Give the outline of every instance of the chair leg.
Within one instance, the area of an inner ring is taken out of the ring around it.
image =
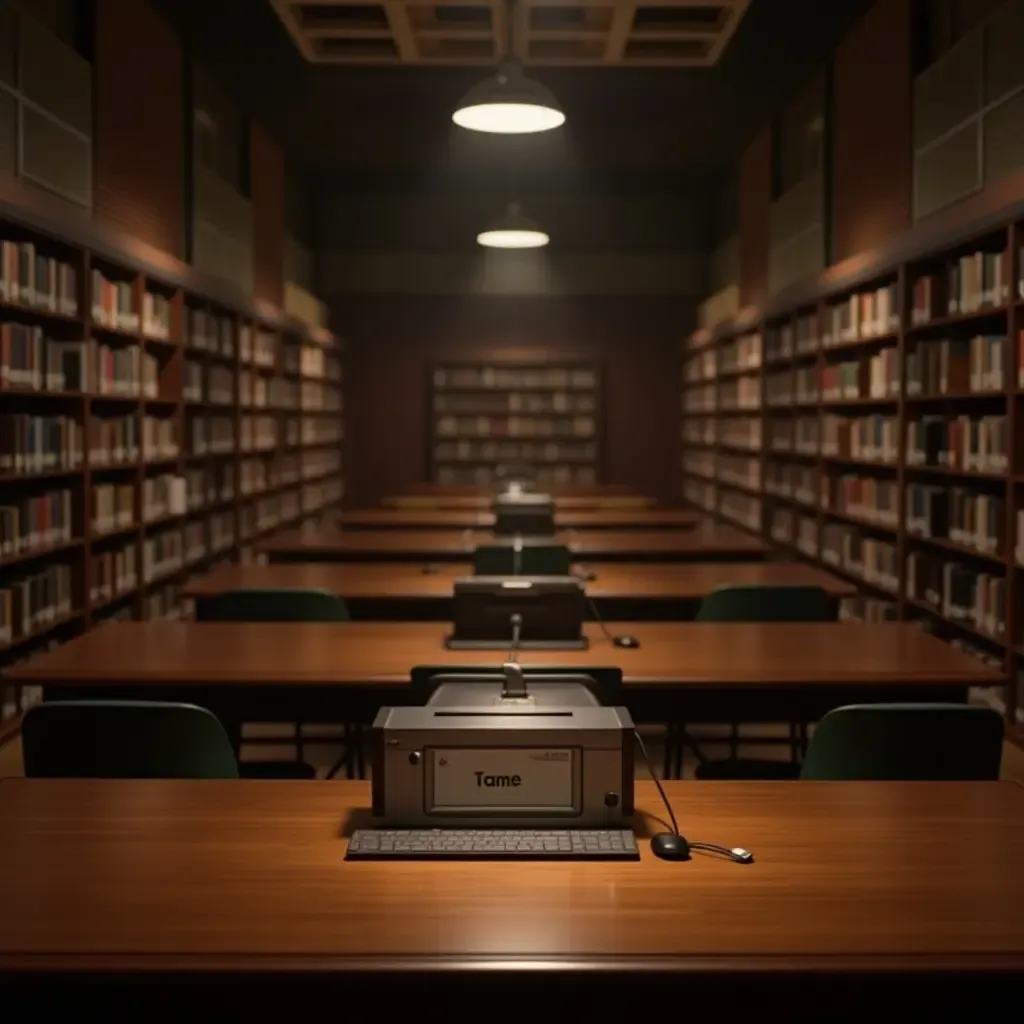
[[[331,780],[344,768],[347,779],[353,779],[352,749],[349,726],[346,722],[342,724],[342,751],[324,778]]]

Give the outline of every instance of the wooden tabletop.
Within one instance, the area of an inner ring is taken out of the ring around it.
[[[478,545],[495,542],[491,532],[464,530],[313,530],[307,529],[282,532],[259,546],[259,550],[270,555],[325,557],[339,559],[404,558],[410,560],[440,558],[466,560]],[[631,558],[680,558],[713,560],[717,557],[761,557],[770,550],[769,544],[758,538],[730,526],[703,523],[694,529],[635,531],[620,530],[568,531],[556,535],[555,542],[567,544],[577,559]]]
[[[417,863],[344,862],[345,837],[353,827],[370,824],[368,784],[348,782],[18,780],[0,782],[0,975],[23,971],[306,971],[320,975],[400,969],[525,971],[539,962],[554,971],[618,969],[733,973],[769,969],[779,972],[1024,970],[1024,789],[1011,783],[667,783],[665,787],[689,838],[750,848],[756,861],[744,866],[697,853],[688,863],[653,858],[646,838],[666,815],[651,783],[636,785],[641,859],[633,862]]]
[[[224,565],[203,576],[191,577],[183,587],[183,596],[191,598],[213,597],[233,589],[260,588],[298,588],[321,589],[350,600],[435,600],[451,598],[455,579],[472,575],[472,563],[444,563],[426,567],[404,562],[364,563],[299,562],[262,565]],[[700,600],[720,585],[820,586],[833,597],[849,596],[857,591],[852,584],[802,563],[744,562],[722,563],[705,562],[664,564],[612,562],[595,569],[596,579],[585,582],[587,594],[599,600],[687,601]]]
[[[448,484],[436,482],[419,482],[407,486],[406,493],[413,495],[446,496],[471,496],[490,495],[505,488],[505,484],[500,481],[479,484]],[[593,484],[570,484],[540,483],[535,485],[539,489],[556,497],[573,496],[591,497],[596,496],[621,496],[635,493],[628,484],[597,483]]]
[[[4,675],[10,682],[34,685],[188,685],[247,686],[280,685],[327,686],[403,684],[414,665],[495,666],[494,652],[448,651],[443,644],[450,627],[443,623],[350,622],[329,624],[152,622],[104,623],[53,650],[11,667]],[[999,685],[1006,681],[1002,674],[929,634],[914,623],[856,624],[732,624],[644,622],[607,624],[612,635],[631,634],[641,641],[638,649],[615,647],[594,623],[586,625],[589,651],[523,652],[520,659],[525,665],[622,667],[625,680],[633,685],[715,689],[730,685],[801,686],[904,684]]]
[[[494,496],[488,495],[391,495],[382,499],[381,505],[388,508],[432,510],[443,509],[479,510],[490,511]],[[605,496],[568,495],[554,497],[558,510],[573,511],[588,510],[597,511],[654,509],[658,503],[654,498],[635,495]]]
[[[376,508],[344,511],[336,517],[340,527],[350,529],[493,529],[496,517],[488,510]],[[558,508],[555,514],[556,526],[563,529],[644,529],[689,528],[697,525],[701,520],[700,514],[680,509],[638,509],[634,510],[604,509],[565,510]]]

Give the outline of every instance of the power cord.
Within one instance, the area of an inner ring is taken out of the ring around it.
[[[696,850],[720,855],[740,864],[753,863],[754,859],[752,852],[740,847],[727,848],[721,845],[687,840],[680,832],[674,811],[661,782],[655,772],[645,744],[638,730],[634,729],[633,734],[639,748],[643,760],[649,772],[670,819],[673,835],[685,849],[687,855],[679,859],[688,859],[688,850]]]

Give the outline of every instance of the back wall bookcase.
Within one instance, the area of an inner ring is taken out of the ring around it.
[[[429,405],[430,411],[429,448],[430,479],[440,483],[486,485],[519,466],[533,466],[541,484],[594,484],[602,478],[603,399],[599,366],[588,363],[492,363],[439,363],[430,372]]]
[[[180,617],[182,582],[222,561],[249,561],[256,545],[275,531],[315,520],[340,503],[344,494],[342,348],[336,337],[291,321],[264,316],[241,296],[226,295],[215,285],[140,261],[82,227],[78,232],[9,204],[0,204],[0,669],[109,619]],[[40,695],[0,685],[0,741],[16,731],[21,712]]]
[[[859,584],[861,596],[843,607],[848,617],[912,619],[1004,670],[1010,682],[1002,704],[1013,739],[1024,740],[1024,203],[971,212],[969,217],[932,218],[895,243],[890,253],[831,271],[812,288],[796,290],[711,331],[696,332],[685,345],[682,378],[682,492],[685,500]]]

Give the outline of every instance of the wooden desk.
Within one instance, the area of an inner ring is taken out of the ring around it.
[[[467,561],[477,545],[495,542],[494,534],[485,531],[427,530],[293,530],[279,534],[258,547],[274,561]],[[772,549],[763,540],[733,527],[705,522],[695,529],[651,531],[601,530],[583,532],[567,531],[556,535],[555,542],[567,544],[578,561],[703,561],[746,560],[762,558]]]
[[[504,988],[576,978],[574,1007],[603,994],[602,978],[649,986],[658,979],[686,983],[686,999],[709,989],[730,1008],[739,999],[750,1009],[769,992],[795,1007],[819,990],[845,1008],[878,1006],[876,986],[900,981],[928,1004],[971,980],[1000,990],[1019,983],[1024,966],[1024,789],[1010,783],[667,783],[666,790],[689,837],[751,848],[756,862],[745,867],[698,853],[687,863],[653,858],[646,840],[666,815],[653,785],[637,783],[639,862],[565,862],[345,863],[345,837],[353,827],[369,824],[369,786],[353,782],[11,780],[0,783],[0,973],[6,999],[17,992],[45,994],[70,981],[83,999],[160,997],[160,1009],[218,984],[263,1011],[309,990],[345,999],[357,985],[380,993],[381,987],[485,983]]]
[[[183,596],[200,601],[234,589],[259,588],[301,588],[325,590],[345,599],[354,619],[418,619],[451,621],[454,580],[472,575],[472,563],[444,563],[426,567],[408,563],[338,563],[314,562],[220,567],[205,575],[191,578],[183,587]],[[848,582],[804,564],[763,562],[702,563],[607,563],[600,566],[595,579],[585,582],[587,594],[600,605],[600,614],[607,618],[642,612],[641,619],[692,616],[696,605],[719,585],[821,586],[834,599],[855,594],[857,589]]]
[[[381,504],[387,508],[410,510],[473,510],[490,511],[493,500],[492,494],[479,495],[394,495],[383,498]],[[654,498],[634,495],[606,496],[565,495],[555,497],[557,509],[565,511],[629,511],[654,509],[658,503]]]
[[[336,523],[344,529],[474,529],[491,530],[495,524],[495,515],[487,510],[377,508],[345,511],[337,515]],[[565,510],[558,508],[554,514],[557,528],[586,530],[613,529],[639,530],[646,529],[687,529],[697,526],[703,518],[699,513],[680,509],[596,510],[592,509]]]
[[[450,627],[440,623],[279,624],[164,622],[105,623],[51,651],[11,667],[3,675],[12,684],[45,686],[47,695],[186,698],[245,721],[312,721],[366,720],[383,705],[410,701],[409,670],[416,665],[498,668],[506,652],[448,651],[443,644]],[[640,721],[813,721],[840,703],[965,698],[967,686],[1003,685],[1004,675],[932,636],[913,623],[859,624],[773,624],[609,623],[610,633],[636,635],[642,646],[633,650],[615,647],[593,623],[586,627],[589,651],[521,652],[523,665],[571,667],[621,667],[626,682],[628,703]]]

